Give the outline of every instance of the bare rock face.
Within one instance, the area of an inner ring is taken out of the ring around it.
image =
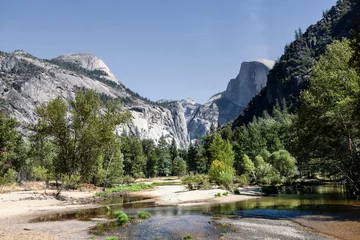
[[[96,70],[104,72],[106,76],[105,77],[106,79],[119,83],[119,81],[110,70],[102,60],[97,57],[90,54],[82,53],[76,53],[72,54],[68,54],[62,55],[54,59],[55,60],[67,62],[75,64],[83,68],[91,71],[95,71]]]
[[[238,75],[235,79],[231,79],[227,87],[226,91],[213,95],[204,105],[197,104],[188,100],[182,100],[181,103],[185,109],[185,116],[187,120],[187,125],[189,136],[191,140],[201,137],[210,132],[210,128],[212,124],[215,128],[219,125],[222,125],[227,123],[238,116],[248,103],[266,84],[269,71],[274,65],[274,61],[263,59],[251,62],[243,62],[241,65],[240,71]]]
[[[142,138],[150,138],[156,141],[163,135],[169,143],[174,138],[179,147],[187,147],[189,143],[186,120],[184,116],[184,110],[180,104],[176,104],[168,108],[163,107],[154,103],[147,101],[123,86],[110,71],[104,63],[96,57],[88,54],[78,54],[64,55],[59,57],[55,60],[44,60],[36,58],[25,52],[21,51],[16,51],[12,53],[0,52],[0,111],[5,112],[11,116],[16,118],[19,122],[34,123],[37,119],[35,111],[36,107],[43,103],[47,103],[55,98],[60,97],[66,100],[74,98],[75,89],[94,89],[103,96],[121,99],[124,107],[132,114],[132,121],[124,127],[119,127],[117,131],[120,134],[125,128],[128,132],[135,133],[139,133]],[[73,64],[64,68],[64,62]]]
[[[231,79],[224,94],[225,97],[231,102],[239,106],[245,107],[250,101],[262,88],[266,86],[267,78],[269,71],[273,66],[274,62],[267,60],[257,60],[259,61],[247,62],[243,62],[241,65],[240,71],[238,75],[235,79]]]

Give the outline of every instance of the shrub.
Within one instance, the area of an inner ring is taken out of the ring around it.
[[[202,189],[205,187],[209,187],[209,183],[206,175],[197,174],[193,174],[192,171],[189,175],[182,178],[182,183],[186,185],[189,190]]]
[[[124,184],[130,185],[130,184],[134,183],[135,179],[131,176],[129,175],[125,175],[123,180]]]
[[[224,192],[223,195],[224,196],[228,196],[228,192]]]
[[[6,185],[16,182],[16,171],[14,169],[10,168],[9,168],[5,174],[3,175],[5,176],[0,177],[0,185]]]
[[[107,237],[103,240],[119,240],[119,238],[115,236],[110,236],[108,237]]]
[[[116,217],[117,219],[118,224],[122,225],[123,224],[128,223],[129,220],[127,214],[121,211],[118,211],[114,212],[115,219]]]
[[[146,219],[151,217],[151,214],[147,212],[142,211],[138,211],[140,212],[137,212],[138,217],[141,219]]]
[[[245,186],[249,184],[249,179],[247,175],[245,174],[243,174],[239,176],[236,180],[236,181],[240,187],[241,187]]]
[[[292,177],[297,173],[296,160],[288,151],[284,150],[273,152],[269,158],[269,162],[279,174],[282,179],[282,181],[286,181],[287,178],[291,178]]]
[[[213,196],[217,197],[221,197],[221,193],[217,193]]]
[[[47,180],[48,176],[48,171],[45,167],[39,166],[37,167],[33,167],[31,172],[31,176],[33,180],[38,181],[43,181]]]
[[[111,211],[111,207],[110,206],[106,206],[107,213],[109,213]]]
[[[183,236],[183,239],[185,240],[192,239],[192,235],[191,234],[187,234]]]

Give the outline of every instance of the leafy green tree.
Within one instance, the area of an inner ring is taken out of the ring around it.
[[[359,75],[356,70],[349,65],[349,60],[353,56],[354,52],[348,40],[336,41],[331,45],[328,46],[327,52],[323,55],[312,69],[313,73],[310,81],[310,85],[309,89],[303,92],[301,98],[302,105],[299,114],[299,120],[306,132],[303,136],[302,144],[310,153],[311,159],[321,159],[320,164],[326,167],[331,174],[339,173],[345,177],[359,192],[360,188],[360,181],[359,140],[359,100],[360,86]]]
[[[229,141],[224,141],[219,134],[215,134],[212,142],[210,146],[209,150],[211,154],[211,162],[215,160],[218,160],[225,163],[227,165],[231,167],[233,167],[234,163],[234,151],[232,150],[232,146]]]
[[[35,126],[36,133],[46,136],[45,141],[50,141],[54,147],[54,151],[56,155],[52,160],[54,169],[57,179],[63,179],[66,175],[69,180],[74,176],[79,175],[81,181],[88,182],[96,175],[99,168],[99,162],[107,146],[114,140],[115,130],[116,126],[125,122],[129,117],[129,113],[122,113],[119,102],[110,100],[104,106],[99,96],[94,90],[82,91],[78,90],[75,95],[75,99],[70,101],[69,107],[64,100],[60,98],[56,98],[47,104],[44,104],[37,108],[37,112],[39,119],[36,128]],[[71,119],[67,116],[67,112],[70,107]]]
[[[269,162],[279,174],[280,177],[285,181],[290,178],[296,175],[297,173],[296,159],[287,151],[285,150],[280,150],[280,151],[273,152],[269,158]]]
[[[14,182],[15,182],[17,173],[15,170],[15,161],[18,156],[17,147],[18,149],[18,144],[21,144],[22,140],[17,130],[18,124],[16,120],[12,118],[10,118],[5,115],[0,113],[0,177],[0,185],[8,184]]]
[[[173,176],[184,176],[186,174],[187,170],[186,162],[180,157],[178,155],[173,161],[173,169],[172,167],[173,173],[172,171]]]
[[[233,180],[234,180],[235,172],[232,166],[227,165],[226,163],[218,160],[214,160],[211,164],[209,171],[209,179],[214,182],[215,182],[219,185],[229,190],[232,190]]]
[[[123,155],[121,151],[121,141],[115,135],[114,138],[107,146],[105,146],[101,156],[101,164],[99,167],[99,173],[101,170],[104,174],[103,178],[98,180],[103,183],[101,184],[104,186],[110,186],[113,184],[117,184],[122,183],[123,179],[124,172],[123,169]]]
[[[254,164],[249,157],[245,154],[244,155],[242,161],[242,167],[241,171],[243,175],[244,174],[250,177],[254,177],[255,179],[255,168]]]

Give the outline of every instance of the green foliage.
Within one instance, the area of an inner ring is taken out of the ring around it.
[[[242,174],[246,174],[250,176],[253,176],[254,174],[255,168],[254,164],[246,154],[245,153],[242,159]]]
[[[226,141],[223,140],[219,134],[215,134],[212,142],[209,149],[211,156],[211,161],[212,163],[215,159],[216,160],[220,161],[229,166],[233,166],[234,162],[234,153],[231,146],[230,142]]]
[[[228,192],[224,192],[223,195],[224,196],[228,196]]]
[[[235,173],[234,169],[230,166],[227,165],[223,162],[216,160],[214,161],[213,161],[210,167],[209,174],[209,178],[210,180],[227,189],[231,190],[234,178]]]
[[[121,239],[115,236],[108,236],[107,238],[106,236],[104,240],[117,240]]]
[[[125,175],[123,179],[124,184],[128,185],[133,184],[135,180],[132,176],[128,175]]]
[[[221,193],[217,193],[213,195],[216,197],[221,197]]]
[[[193,174],[191,171],[190,174],[182,178],[182,183],[186,185],[189,190],[203,189],[207,189],[211,188],[210,183],[209,185],[208,177],[205,175],[197,174]]]
[[[129,221],[127,214],[121,211],[118,211],[114,212],[115,219],[116,217],[117,219],[117,221],[119,225],[122,225],[128,223]]]
[[[158,171],[161,176],[167,176],[171,174],[172,166],[172,162],[169,149],[168,144],[166,141],[164,136],[163,136],[159,138],[157,150],[158,162]]]
[[[142,219],[146,219],[151,217],[151,214],[147,212],[142,211],[138,211],[137,214],[138,218]]]
[[[282,150],[272,153],[269,159],[269,162],[274,168],[282,179],[286,180],[296,175],[297,173],[296,159],[287,151],[285,150]]]
[[[143,151],[142,143],[141,143],[140,139],[133,137],[123,137],[122,140],[122,145],[121,150],[123,154],[124,158],[124,171],[125,173],[130,175],[135,178],[140,178],[145,176],[146,160]]]
[[[359,74],[354,67],[349,66],[349,61],[354,53],[348,40],[336,41],[331,45],[329,45],[327,51],[314,66],[309,89],[303,92],[301,97],[302,105],[299,114],[299,124],[303,129],[300,139],[302,147],[306,148],[308,157],[312,159],[311,163],[320,168],[326,173],[331,174],[339,173],[348,179],[359,191],[360,183],[359,138],[359,117],[360,87]]]
[[[110,206],[106,206],[107,213],[110,213],[111,211],[111,207]]]
[[[118,102],[110,101],[105,105],[103,105],[98,94],[93,89],[85,92],[81,91],[77,91],[75,95],[75,100],[70,101],[70,111],[72,115],[72,122],[67,116],[68,107],[65,101],[60,98],[54,100],[37,108],[37,113],[39,116],[39,120],[35,130],[34,145],[39,145],[42,150],[44,144],[35,141],[38,140],[45,142],[50,141],[54,148],[55,155],[52,160],[54,171],[58,179],[63,179],[66,175],[70,180],[70,176],[78,174],[83,182],[87,182],[100,172],[104,172],[104,167],[106,167],[106,177],[110,169],[112,162],[117,164],[117,168],[121,168],[121,163],[120,154],[116,149],[109,149],[117,139],[114,132],[116,126],[126,121],[129,117],[129,113],[122,113]],[[109,159],[109,154],[118,158],[115,161]],[[43,166],[48,167],[48,163]]]
[[[149,139],[146,139],[142,140],[143,153],[144,153],[146,161],[145,174],[148,177],[154,177],[158,175],[158,156],[156,150],[155,142],[153,140]]]
[[[185,240],[192,239],[192,235],[191,234],[187,234],[183,236],[183,239]]]
[[[41,166],[36,166],[32,168],[31,176],[33,180],[38,181],[43,181],[48,180],[48,171],[45,167]]]
[[[186,174],[186,170],[187,168],[186,163],[182,158],[177,156],[173,161],[173,175],[176,176],[180,176],[180,177],[185,175]]]
[[[0,177],[0,186],[2,185],[6,185],[14,183],[16,180],[16,171],[14,169],[10,168],[9,168],[5,173],[4,175]]]
[[[250,182],[249,176],[247,174],[244,174],[240,175],[240,176],[236,178],[236,182],[239,186],[243,187],[241,186],[245,186],[249,184]]]
[[[24,161],[23,153],[22,148],[23,142],[20,135],[17,130],[18,124],[16,120],[8,117],[0,113],[0,185],[8,184],[16,181],[17,172],[18,174],[21,169],[21,165]]]

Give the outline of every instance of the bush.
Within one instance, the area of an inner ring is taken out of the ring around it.
[[[127,214],[121,211],[118,211],[114,212],[115,219],[116,217],[117,219],[118,224],[122,225],[123,224],[128,223],[129,220]]]
[[[283,182],[287,180],[287,178],[290,178],[296,175],[297,173],[296,159],[287,151],[285,150],[280,150],[280,151],[273,152],[269,158],[270,163],[279,174],[282,181]]]
[[[6,185],[11,184],[15,182],[16,182],[16,171],[14,170],[15,169],[9,168],[5,174],[3,175],[5,176],[0,177],[0,185]]]
[[[210,180],[215,182],[219,185],[225,187],[225,189],[231,190],[233,186],[234,174],[235,172],[233,168],[227,165],[223,162],[216,160],[211,164],[211,166],[209,172],[209,176]]]
[[[228,196],[228,192],[224,192],[223,195],[224,196]]]
[[[138,211],[140,212],[137,212],[138,217],[141,219],[146,219],[151,217],[151,214],[147,212],[142,211]]]
[[[239,176],[236,180],[236,181],[240,187],[241,187],[245,186],[249,184],[249,179],[247,175],[245,174],[243,174]]]
[[[107,237],[103,240],[119,240],[119,238],[115,236],[110,236],[108,237]]]
[[[191,234],[187,234],[183,236],[183,239],[186,240],[192,239],[192,235]]]
[[[203,187],[209,187],[209,183],[206,175],[197,174],[193,174],[192,171],[189,175],[182,178],[182,183],[187,185],[188,190],[203,189]]]
[[[48,171],[45,167],[39,166],[37,167],[33,167],[31,172],[31,176],[33,180],[38,181],[43,181],[47,180],[48,176]]]
[[[213,196],[217,197],[221,197],[221,193],[217,193]]]
[[[134,183],[135,179],[131,176],[129,175],[125,175],[123,180],[124,184],[130,185],[130,184]]]

